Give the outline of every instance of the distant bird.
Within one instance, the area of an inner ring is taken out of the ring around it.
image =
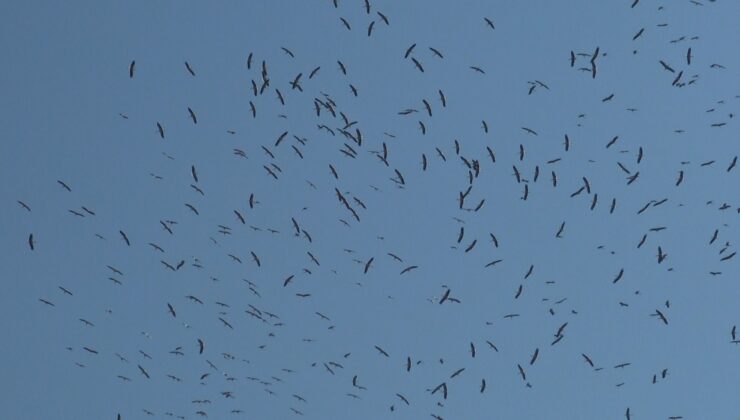
[[[195,77],[195,73],[190,64],[186,61],[184,63],[187,70],[193,77]]]
[[[123,240],[126,244],[128,246],[130,246],[131,245],[128,237],[126,234],[126,233],[121,230],[119,230],[119,234],[120,234]]]
[[[438,57],[438,58],[443,59],[444,57],[440,51],[432,47],[428,47],[431,52],[432,50],[432,53]]]
[[[675,73],[675,70],[670,66],[668,64],[661,60],[659,60],[660,64],[663,66],[664,70],[666,70],[672,73]]]
[[[414,43],[406,49],[404,56],[405,59],[409,58],[410,55],[417,44],[415,43]]]
[[[534,352],[532,356],[530,361],[530,365],[533,365],[537,359],[539,354],[539,350],[537,347]]]
[[[667,254],[663,253],[662,249],[659,245],[658,249],[658,253],[657,257],[658,259],[658,263],[662,263],[665,259],[667,256]]]
[[[57,183],[61,185],[63,188],[69,192],[71,192],[72,191],[70,187],[64,182],[59,180],[57,180]]]
[[[522,377],[522,380],[526,381],[526,374],[524,370],[521,365],[517,364],[518,369],[521,377]]]
[[[375,344],[375,349],[379,351],[378,352],[386,357],[390,357],[388,353],[380,347],[376,345]]]
[[[614,284],[618,282],[622,277],[624,273],[624,269],[622,268],[612,282]]]
[[[139,369],[142,374],[143,375],[148,379],[150,379],[150,375],[149,374],[141,365],[137,365]]]
[[[418,266],[414,265],[407,267],[406,268],[402,270],[400,274],[404,274],[414,269],[418,268]]]
[[[193,110],[189,107],[188,108],[188,112],[194,124],[197,124],[197,119],[196,115]]]
[[[390,25],[389,20],[386,15],[378,11],[376,11],[377,14],[386,25],[388,26]]]
[[[582,354],[582,356],[585,360],[592,368],[594,367],[594,363],[593,362],[586,354]]]
[[[374,260],[374,257],[372,257],[365,263],[364,268],[364,273],[367,274],[371,265]]]

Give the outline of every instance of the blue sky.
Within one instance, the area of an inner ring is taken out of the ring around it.
[[[447,419],[621,419],[629,407],[632,418],[739,419],[737,353],[730,331],[740,320],[736,302],[737,258],[721,260],[735,252],[738,168],[727,171],[737,154],[737,81],[740,3],[728,1],[639,1],[526,1],[372,1],[369,15],[362,0],[316,1],[242,2],[7,3],[0,4],[1,95],[0,175],[3,179],[0,227],[0,324],[6,338],[0,346],[2,409],[8,418],[123,419],[186,417],[283,419],[297,417],[316,419],[442,418]],[[457,197],[469,187],[469,170],[461,156],[481,169],[461,209]],[[255,97],[251,81],[261,85],[263,60],[270,85]],[[591,78],[591,55],[598,46],[597,77]],[[448,398],[428,391],[446,382]],[[337,199],[339,190],[360,220]],[[299,73],[302,92],[290,87]],[[174,272],[161,263],[184,265]],[[658,264],[658,246],[668,257]]]

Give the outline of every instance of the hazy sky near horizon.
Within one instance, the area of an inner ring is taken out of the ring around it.
[[[740,347],[730,333],[740,321],[736,219],[740,216],[738,153],[740,3],[735,1],[587,1],[371,1],[368,13],[364,0],[256,1],[242,2],[5,2],[0,5],[0,128],[0,326],[1,418],[23,419],[141,419],[148,418],[355,419],[625,419],[669,419],[740,419]]]

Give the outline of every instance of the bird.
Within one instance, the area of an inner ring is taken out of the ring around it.
[[[191,74],[191,76],[195,77],[195,73],[193,69],[190,64],[186,61],[184,63],[187,71]]]
[[[374,260],[374,257],[372,257],[365,263],[364,268],[364,273],[367,274],[371,265]]]
[[[445,58],[444,57],[440,51],[432,47],[428,47],[431,52],[436,56],[441,59]]]
[[[413,42],[406,50],[404,56],[405,59],[409,58],[409,57],[416,46],[418,44],[414,43]]]
[[[415,66],[420,72],[424,73],[424,69],[420,62],[415,58],[413,57],[411,57],[411,59]]]
[[[656,313],[661,320],[665,325],[668,325],[668,321],[664,314],[659,310],[656,309]]]
[[[415,265],[411,265],[413,266],[406,267],[406,268],[402,270],[400,274],[404,274],[408,272],[417,268],[419,267]]]
[[[149,374],[141,365],[137,365],[139,370],[140,370],[141,374],[147,378],[147,379],[151,379]]]
[[[675,70],[669,65],[663,61],[659,59],[659,63],[662,65],[663,69],[672,73],[675,73]]]
[[[530,361],[530,365],[533,365],[537,359],[539,354],[539,350],[537,347],[534,352],[532,356]]]
[[[64,182],[60,180],[57,180],[57,183],[63,187],[61,188],[63,188],[69,192],[71,192],[72,191],[70,187]]]
[[[593,368],[594,368],[594,364],[592,360],[585,354],[581,354],[581,355],[588,364]]]
[[[194,124],[197,124],[197,119],[196,115],[193,110],[189,107],[188,108],[188,112]]]
[[[38,300],[46,305],[53,307],[55,307],[55,304],[52,302],[48,300],[41,298],[38,299]]]
[[[375,349],[381,354],[386,357],[390,357],[388,353],[380,347],[376,345],[375,344]]]
[[[171,315],[175,318],[176,318],[176,313],[173,307],[170,303],[167,303],[168,310]]]
[[[659,245],[658,249],[658,253],[657,257],[658,259],[658,263],[662,263],[665,259],[667,256],[667,254],[663,253],[662,249]]]

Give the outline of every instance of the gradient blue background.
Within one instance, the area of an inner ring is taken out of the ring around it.
[[[212,418],[293,419],[292,406],[311,419],[429,418],[431,412],[448,419],[620,419],[628,406],[633,418],[740,419],[740,347],[730,343],[730,330],[740,319],[737,259],[719,261],[734,249],[738,172],[725,170],[738,151],[738,56],[740,2],[642,1],[633,9],[630,1],[373,1],[369,16],[360,0],[290,2],[4,2],[0,4],[0,128],[0,257],[0,418],[15,419],[137,419],[168,412],[194,419],[199,409]],[[346,140],[317,129],[315,124],[343,127],[324,110],[317,119],[312,102],[324,92],[364,133],[356,160],[338,152]],[[487,201],[478,213],[458,210],[458,192],[467,188],[467,168],[455,154],[452,139],[460,140],[461,155],[481,161],[481,171],[466,205]],[[569,51],[590,54],[600,46],[597,79],[577,68],[588,65],[589,56],[570,69]],[[358,224],[336,199],[334,188],[363,200]],[[254,99],[250,79],[259,81],[260,61],[266,60],[272,86]],[[678,89],[657,61],[661,59],[697,82]],[[248,304],[279,315],[282,327],[246,315]],[[512,174],[514,164],[530,182],[527,202]],[[292,216],[312,235],[313,243],[293,235]],[[450,389],[447,401],[426,391],[445,381]],[[437,305],[446,285],[462,303]],[[402,56],[412,43],[424,74]],[[190,165],[197,166],[202,197],[191,188]],[[261,167],[271,161],[283,169],[277,182]],[[630,186],[617,161],[641,175]],[[165,269],[159,260],[187,262],[177,273]],[[290,81],[302,71],[304,92],[290,89]],[[667,226],[666,231],[650,232],[642,249],[635,246],[650,227]],[[173,236],[162,230],[159,220],[177,220]],[[564,340],[551,347],[557,328],[567,321]],[[237,222],[232,210],[238,209],[259,232]],[[404,174],[405,189],[391,181],[394,167]],[[665,198],[669,201],[637,215],[646,202]],[[371,153],[389,148],[389,168]],[[92,209],[97,215],[78,218],[67,210]],[[593,192],[569,197],[588,179]],[[651,315],[658,307],[670,319],[667,326]],[[602,370],[594,372],[580,355],[586,352]],[[517,363],[525,367],[530,388],[519,378]],[[549,85],[526,94],[533,79]],[[406,356],[423,363],[405,372]],[[652,385],[652,377],[666,367],[669,375]],[[442,109],[436,90],[443,89],[449,105]],[[566,132],[573,143],[566,154],[561,143]],[[459,221],[464,220],[465,238],[458,246]],[[434,116],[427,117],[421,99],[429,100]],[[218,224],[233,228],[230,237],[218,233]],[[206,354],[198,355],[197,337],[205,340]],[[197,126],[188,119],[187,106],[198,114]],[[396,114],[407,107],[420,110],[409,117]],[[485,145],[496,150],[496,164],[487,157]],[[341,363],[332,376],[322,363]],[[528,366],[534,348],[540,348],[539,361]],[[159,139],[155,123],[165,126],[166,140]],[[607,205],[616,196],[618,209],[610,216]],[[135,78],[127,76],[130,60],[136,60]],[[261,268],[252,263],[249,251],[261,256]],[[689,67],[684,60],[688,46],[695,56]],[[287,129],[289,136],[276,148],[275,139]],[[550,185],[550,170],[558,173],[558,187]],[[131,248],[120,239],[119,229],[129,234]],[[363,263],[373,256],[373,267],[363,275]],[[537,184],[531,179],[536,164],[542,170]],[[501,247],[491,245],[488,232],[495,232]],[[428,171],[421,171],[421,153],[429,159]],[[249,52],[255,53],[251,72],[245,66]],[[482,268],[493,259],[504,259],[496,268]],[[37,241],[33,252],[26,243],[31,232]],[[462,251],[476,237],[478,244],[469,254]],[[147,368],[151,380],[138,373],[137,363]],[[305,147],[291,138],[293,134],[309,139]],[[159,243],[167,253],[157,253],[147,242]],[[234,147],[246,151],[247,160],[232,154]],[[351,387],[354,374],[367,391]],[[669,255],[658,265],[657,246]],[[249,210],[248,199],[253,192],[259,204]],[[481,377],[488,381],[485,394],[478,393]],[[469,342],[476,343],[476,359],[469,357]],[[194,66],[196,78],[186,72],[184,60]],[[622,267],[626,273],[616,285],[611,282]],[[484,15],[495,21],[495,31],[485,26]],[[285,95],[285,107],[277,100],[274,87]],[[636,164],[637,148],[645,150],[642,164]],[[257,119],[250,115],[249,100],[257,105]],[[274,161],[260,149],[263,144],[277,156]],[[720,231],[716,244],[707,245],[715,229]],[[310,261],[307,250],[318,256],[320,268]],[[168,301],[178,312],[175,320],[167,312]],[[523,163],[518,158],[520,143],[527,149]],[[593,193],[599,196],[597,208],[589,210]],[[447,163],[436,156],[435,146],[445,152]],[[328,165],[338,168],[339,180],[332,178]],[[484,340],[496,342],[500,352],[490,350]],[[348,75],[339,73],[338,59],[347,66]],[[444,60],[432,55],[430,46],[444,53]],[[243,279],[256,283],[258,298]],[[180,345],[185,357],[168,353]],[[565,220],[564,238],[554,235]],[[409,264],[420,268],[399,276]],[[374,12],[389,16],[389,27]],[[204,306],[186,300],[198,295]],[[30,214],[15,202],[29,203]],[[683,169],[683,184],[673,185]],[[376,20],[371,38],[365,31]],[[302,161],[289,146],[302,150]]]

